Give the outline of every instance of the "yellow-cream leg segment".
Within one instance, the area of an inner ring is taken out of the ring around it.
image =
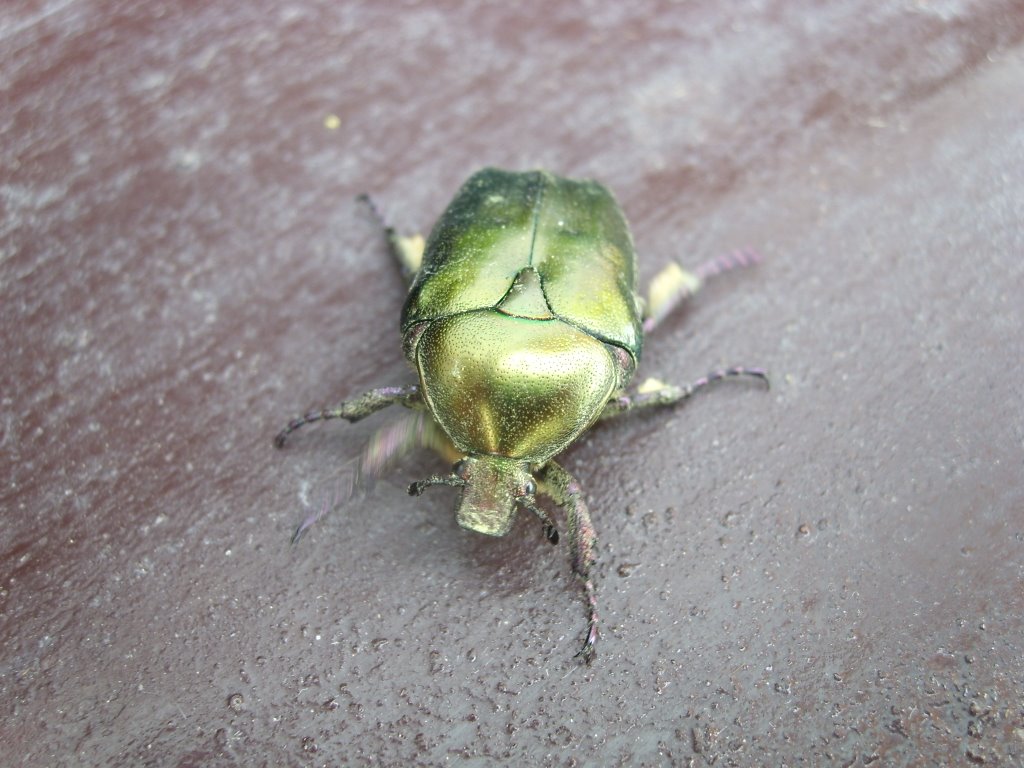
[[[649,332],[669,314],[687,299],[697,293],[708,278],[733,270],[748,267],[761,261],[761,256],[756,252],[745,248],[707,260],[692,271],[688,271],[675,262],[671,262],[651,280],[643,326],[645,332]]]
[[[674,405],[688,399],[701,390],[714,383],[728,378],[749,377],[763,381],[766,386],[770,386],[767,374],[763,369],[735,366],[730,368],[715,370],[700,379],[682,387],[665,383],[657,379],[649,378],[637,387],[632,393],[624,392],[610,399],[603,409],[600,419],[606,419],[639,408]]]
[[[371,214],[384,231],[390,251],[397,261],[404,277],[411,282],[421,267],[425,246],[425,241],[422,235],[405,236],[398,234],[394,227],[387,222],[371,198],[366,194],[360,194],[358,200],[366,204]]]

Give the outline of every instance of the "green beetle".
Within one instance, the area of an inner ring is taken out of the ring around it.
[[[466,181],[437,223],[428,239],[403,237],[384,224],[390,246],[412,283],[401,317],[404,353],[420,378],[416,385],[377,389],[332,408],[311,412],[290,422],[274,439],[280,448],[290,433],[309,422],[338,418],[354,422],[396,402],[421,413],[413,428],[370,441],[360,472],[371,477],[407,448],[426,444],[457,460],[450,474],[430,477],[409,486],[413,496],[436,484],[461,488],[456,520],[463,528],[498,537],[509,532],[518,506],[529,510],[542,521],[547,539],[557,544],[558,530],[536,502],[538,490],[551,497],[566,514],[573,570],[584,588],[590,621],[580,656],[592,659],[598,624],[596,592],[591,575],[596,537],[578,482],[553,459],[598,420],[639,407],[677,404],[713,381],[747,375],[768,382],[763,370],[737,367],[717,371],[683,388],[651,379],[634,390],[627,390],[640,359],[644,334],[712,275],[756,262],[758,256],[745,250],[711,261],[690,273],[673,263],[654,279],[647,307],[636,291],[636,265],[629,227],[613,196],[597,182],[561,178],[544,171],[515,172],[486,168]]]

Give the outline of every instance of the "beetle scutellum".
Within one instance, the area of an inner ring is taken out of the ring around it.
[[[429,445],[457,459],[450,474],[429,477],[409,486],[412,496],[435,484],[461,488],[456,520],[464,528],[499,537],[509,532],[517,506],[531,511],[542,521],[547,539],[557,544],[557,529],[535,500],[538,491],[551,497],[566,514],[573,571],[584,589],[590,622],[580,657],[591,660],[598,627],[596,596],[591,574],[596,536],[576,479],[553,460],[596,421],[637,408],[677,404],[716,379],[748,375],[768,382],[763,370],[738,367],[716,371],[684,388],[649,379],[633,390],[627,390],[640,358],[644,333],[695,291],[708,276],[756,262],[756,255],[746,251],[710,261],[691,273],[672,263],[654,279],[646,306],[635,290],[636,268],[632,240],[625,218],[611,194],[597,182],[564,179],[543,171],[518,173],[485,168],[465,182],[427,239],[402,237],[385,225],[389,245],[412,283],[401,317],[404,353],[420,378],[416,385],[376,389],[332,408],[311,412],[290,422],[274,439],[279,448],[291,432],[310,422],[340,417],[353,422],[395,403],[420,411],[420,421],[399,440],[385,439],[363,454],[379,467],[412,445]]]

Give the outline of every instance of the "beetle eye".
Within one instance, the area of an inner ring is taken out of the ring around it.
[[[460,459],[453,467],[453,474],[457,475],[464,478],[464,472],[467,467],[467,463],[466,459]]]
[[[536,491],[536,483],[532,480],[528,480],[523,487],[523,491],[524,495],[529,496],[535,495]]]

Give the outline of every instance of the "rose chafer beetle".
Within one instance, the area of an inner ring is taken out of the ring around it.
[[[493,536],[506,535],[520,506],[538,516],[551,543],[559,541],[556,526],[537,503],[538,492],[549,496],[565,513],[573,569],[586,595],[589,623],[580,656],[590,661],[599,629],[596,594],[592,573],[596,535],[577,480],[553,459],[597,421],[637,408],[678,404],[715,380],[749,375],[768,383],[764,370],[738,367],[716,371],[684,388],[650,379],[635,389],[628,389],[641,356],[644,335],[712,275],[756,262],[756,254],[743,251],[707,262],[691,273],[672,263],[653,280],[647,306],[637,293],[635,256],[628,224],[612,195],[597,182],[561,178],[544,171],[512,172],[489,168],[477,172],[463,185],[427,239],[402,237],[385,225],[389,245],[412,284],[400,319],[404,351],[420,380],[414,385],[376,389],[329,409],[311,412],[290,422],[274,439],[280,448],[290,433],[309,422],[339,418],[354,422],[395,403],[420,412],[414,428],[378,434],[364,453],[360,472],[375,476],[394,457],[415,445],[433,446],[456,461],[450,473],[412,483],[408,492],[416,496],[432,485],[448,485],[461,489],[456,519],[461,527]]]

